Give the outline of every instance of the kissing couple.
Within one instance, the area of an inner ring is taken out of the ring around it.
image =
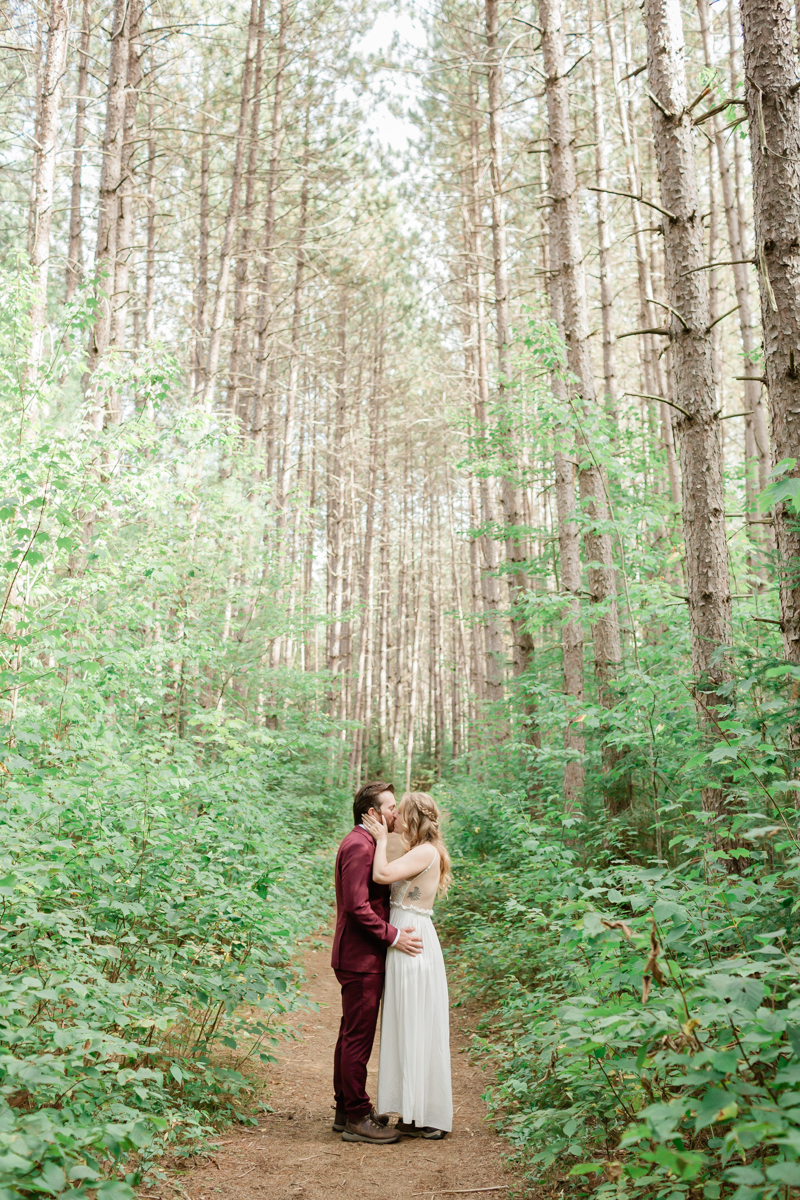
[[[437,933],[431,920],[435,897],[445,892],[451,880],[450,859],[441,834],[439,810],[431,796],[422,792],[407,792],[397,806],[392,785],[381,780],[364,784],[355,795],[353,809],[354,827],[339,847],[335,871],[337,917],[331,962],[342,993],[342,1016],[334,1058],[335,1130],[345,1141],[384,1144],[396,1143],[402,1135],[438,1140],[452,1129],[452,1097],[449,1042],[449,1012],[447,978]],[[383,996],[377,1110],[366,1091],[367,1067],[373,1045],[381,999]],[[388,834],[400,834],[406,852],[388,861]],[[400,1117],[396,1125],[388,1124],[392,1112]]]

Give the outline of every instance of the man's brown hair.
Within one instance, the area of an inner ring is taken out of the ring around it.
[[[364,815],[372,808],[377,808],[377,802],[380,795],[386,792],[394,793],[394,785],[379,779],[364,784],[355,795],[353,805],[353,816],[355,825],[359,825]]]

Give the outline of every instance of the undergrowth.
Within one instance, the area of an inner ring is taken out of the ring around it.
[[[581,818],[566,815],[537,777],[466,781],[438,789],[449,815],[456,884],[440,917],[450,942],[450,979],[461,998],[478,997],[489,1007],[474,1036],[475,1051],[496,1069],[496,1081],[486,1092],[493,1118],[529,1168],[531,1179],[565,1194],[600,1198],[650,1196],[665,1200],[776,1200],[800,1186],[800,953],[797,948],[800,864],[793,771],[784,738],[793,713],[778,699],[786,669],[767,662],[756,675],[768,701],[756,714],[730,712],[722,748],[686,744],[677,798],[661,812],[662,857],[645,847],[631,853],[625,822],[645,820],[640,813],[611,818],[600,803]],[[738,805],[724,830],[702,809],[699,786],[724,772]]]

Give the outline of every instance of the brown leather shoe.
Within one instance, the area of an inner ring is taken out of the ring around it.
[[[342,1136],[342,1141],[353,1142],[361,1142],[373,1144],[392,1144],[399,1141],[399,1135],[394,1128],[382,1125],[373,1120],[371,1114],[367,1114],[355,1120],[348,1119]]]
[[[340,1134],[344,1131],[347,1121],[345,1109],[337,1107],[333,1124],[333,1131]],[[369,1116],[375,1123],[383,1126],[387,1126],[389,1122],[389,1114],[378,1114],[373,1106],[370,1111]]]
[[[398,1120],[396,1127],[395,1127],[400,1134],[411,1137],[421,1137],[427,1140],[440,1140],[446,1137],[446,1131],[427,1126],[417,1127],[414,1121],[407,1123]]]

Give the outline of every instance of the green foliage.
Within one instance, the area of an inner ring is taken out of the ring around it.
[[[287,1012],[305,1002],[295,960],[298,941],[326,919],[329,901],[329,849],[341,820],[341,792],[327,785],[331,726],[316,711],[322,684],[315,676],[269,668],[269,641],[292,626],[280,599],[281,555],[267,533],[266,496],[244,455],[221,473],[229,448],[202,416],[172,412],[173,363],[154,354],[127,371],[111,365],[106,383],[119,389],[133,419],[97,437],[76,419],[58,385],[58,353],[37,384],[35,397],[21,393],[13,357],[25,339],[23,284],[18,281],[0,308],[0,401],[7,433],[0,452],[0,1200],[40,1195],[125,1200],[162,1155],[191,1154],[217,1122],[251,1119],[257,1100],[249,1064],[269,1060]],[[67,314],[60,344],[80,338],[82,317],[79,307]],[[35,438],[24,414],[33,403],[41,415]]]
[[[602,845],[614,839],[608,822],[578,821],[551,810],[512,788],[461,787],[440,797],[451,810],[450,835],[458,881],[446,909],[446,926],[458,945],[452,956],[462,992],[496,1002],[479,1026],[474,1044],[497,1068],[497,1084],[488,1090],[489,1104],[503,1131],[529,1162],[535,1178],[557,1176],[572,1193],[605,1196],[735,1196],[736,1200],[770,1200],[800,1182],[800,1006],[795,933],[800,854],[793,820],[782,810],[786,787],[767,786],[764,793],[777,801],[767,812],[742,809],[731,828],[711,836],[712,821],[697,808],[673,806],[667,861],[616,860]],[[748,773],[747,749],[740,744],[741,773]],[[721,868],[737,860],[734,874]]]
[[[0,810],[3,852],[0,856],[0,1077],[3,1180],[24,1195],[64,1191],[64,1179],[92,1181],[133,1150],[147,1157],[202,1137],[211,1119],[243,1117],[252,1088],[241,1068],[253,1057],[268,1061],[285,1012],[300,1001],[299,982],[290,961],[297,940],[324,919],[328,899],[326,855],[293,833],[287,810],[326,822],[317,805],[269,787],[288,746],[280,735],[241,735],[222,729],[203,748],[117,736],[79,751],[33,742],[27,729],[26,750],[33,762],[12,754]],[[220,1066],[219,1044],[230,1050]]]

